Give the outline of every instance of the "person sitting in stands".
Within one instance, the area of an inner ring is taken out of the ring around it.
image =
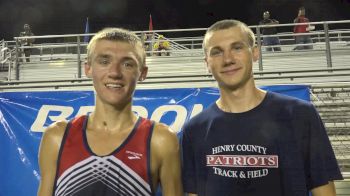
[[[153,50],[155,51],[155,56],[168,56],[171,54],[167,51],[170,49],[170,44],[169,42],[165,40],[163,35],[159,35],[158,40],[153,46]]]

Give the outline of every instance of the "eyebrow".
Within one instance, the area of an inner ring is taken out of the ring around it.
[[[246,42],[242,41],[236,41],[238,42],[234,42],[230,44],[231,48],[233,45],[233,47],[240,46],[248,46],[248,44]]]
[[[233,46],[241,45],[248,46],[247,43],[246,43],[243,41],[237,41],[230,44],[231,48]],[[215,46],[211,48],[210,51],[214,49],[222,50],[222,47],[218,46]]]
[[[108,54],[98,54],[96,57],[96,59],[105,58],[109,58],[112,56]]]
[[[121,61],[133,61],[137,64],[140,64],[141,62],[137,56],[134,57],[136,58],[133,58],[129,56],[126,56],[122,58]],[[96,57],[97,61],[99,59],[107,59],[111,58],[111,55],[107,54],[98,54]]]
[[[131,52],[134,54],[131,56],[127,56],[123,57],[122,61],[123,60],[132,60],[136,62],[139,66],[143,66],[144,61],[143,63],[142,54],[141,56],[136,53],[138,52]],[[107,58],[111,58],[112,55],[111,55],[107,53],[102,53],[104,52],[101,53],[96,55],[95,59]],[[133,58],[134,57],[136,58]]]

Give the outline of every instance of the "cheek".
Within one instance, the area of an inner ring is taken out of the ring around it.
[[[142,72],[136,71],[126,71],[124,72],[123,73],[123,77],[128,80],[131,81],[138,81],[139,77],[140,79],[141,73]]]
[[[95,78],[97,78],[99,75],[97,70],[94,70],[92,73],[92,77]]]
[[[212,72],[216,70],[216,67],[218,67],[219,62],[216,58],[216,60],[212,59],[210,60],[208,60],[207,67],[210,72]]]
[[[105,73],[103,72],[106,72],[102,69],[94,69],[92,73],[92,77],[93,79],[97,79],[102,78]]]
[[[132,76],[132,80],[133,80],[137,83],[141,77],[141,73],[137,73]]]

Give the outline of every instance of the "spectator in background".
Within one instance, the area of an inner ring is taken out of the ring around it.
[[[151,56],[152,46],[152,34],[147,34],[149,33],[142,32],[141,35],[141,40],[143,44],[147,56]]]
[[[309,49],[313,49],[313,45],[308,43],[312,43],[312,41],[310,35],[297,35],[300,33],[308,33],[315,28],[314,26],[307,24],[296,24],[294,27],[295,38],[296,44],[310,44],[308,45],[303,45],[297,46],[293,49],[296,50]],[[299,9],[297,18],[294,19],[294,23],[308,23],[309,21],[309,19],[305,17],[305,9],[304,7],[300,7]]]
[[[153,53],[157,56],[168,56],[171,54],[167,51],[170,49],[170,44],[169,42],[165,40],[163,35],[159,35],[158,40],[153,46],[153,51],[155,51],[155,53]]]
[[[34,34],[32,32],[29,24],[24,24],[24,31],[22,32],[20,32],[20,37],[34,36]],[[19,38],[20,44],[23,47],[30,47],[32,46],[35,39],[31,38],[32,39],[25,38],[21,38],[20,40]],[[26,60],[26,62],[30,62],[31,48],[23,48],[22,51],[24,53]]]
[[[270,19],[270,15],[269,11],[265,11],[263,14],[263,20],[261,20],[259,24],[262,25],[272,25],[279,24],[279,21],[278,21],[274,19]],[[278,37],[276,36],[272,37],[264,37],[263,40],[263,45],[265,46],[280,45],[280,41]],[[277,34],[277,30],[276,27],[262,27],[262,34],[265,35],[275,35]],[[266,51],[281,51],[281,48],[279,47],[266,47]]]

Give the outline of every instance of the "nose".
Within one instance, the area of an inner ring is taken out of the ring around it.
[[[122,69],[120,64],[118,63],[111,63],[111,65],[109,67],[108,73],[108,77],[116,79],[121,79],[123,75],[122,73]]]
[[[235,63],[235,57],[232,51],[230,49],[229,51],[225,51],[224,50],[223,55],[225,66],[230,65]]]

